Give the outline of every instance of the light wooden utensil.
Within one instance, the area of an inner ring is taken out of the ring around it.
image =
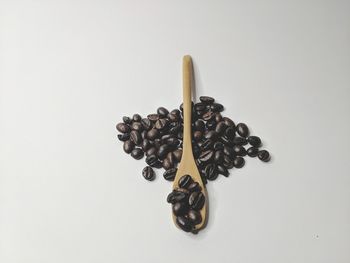
[[[182,176],[187,174],[191,176],[194,181],[199,183],[202,189],[202,191],[205,197],[205,203],[204,207],[200,211],[202,218],[202,222],[196,226],[194,233],[195,232],[205,227],[207,222],[208,202],[208,195],[206,189],[199,172],[193,155],[192,148],[191,137],[192,139],[191,127],[192,105],[191,94],[192,68],[192,61],[191,56],[187,55],[183,57],[183,111],[184,115],[183,134],[183,151],[181,161],[178,168],[174,181],[173,187],[174,189],[178,188],[178,181]],[[176,218],[173,214],[173,219],[176,226]]]

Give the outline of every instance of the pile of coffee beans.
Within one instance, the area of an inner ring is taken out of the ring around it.
[[[188,232],[192,232],[196,233],[196,226],[202,222],[202,217],[199,211],[205,206],[205,196],[202,191],[202,189],[198,182],[194,182],[190,175],[184,175],[179,179],[178,184],[179,188],[175,189],[169,194],[167,198],[167,202],[172,204],[172,209],[173,213],[176,218],[176,223],[183,231]]]
[[[245,163],[244,157],[256,157],[262,161],[266,162],[270,160],[270,155],[268,151],[260,149],[261,145],[261,139],[256,136],[250,136],[249,130],[246,124],[242,123],[235,124],[230,118],[222,116],[221,113],[224,109],[223,105],[215,102],[214,98],[207,96],[201,96],[200,100],[197,104],[192,103],[192,143],[193,153],[204,183],[208,180],[215,180],[220,174],[227,177],[231,168],[242,168]],[[123,142],[123,150],[137,160],[144,158],[148,166],[143,169],[142,174],[145,179],[151,181],[156,177],[153,168],[165,168],[163,176],[167,181],[173,181],[177,170],[177,166],[181,159],[182,153],[183,127],[183,108],[181,103],[179,109],[175,109],[169,112],[166,108],[162,107],[158,108],[156,113],[150,114],[143,118],[139,114],[135,114],[131,117],[123,117],[123,121],[117,124],[116,127],[119,132],[118,139]]]

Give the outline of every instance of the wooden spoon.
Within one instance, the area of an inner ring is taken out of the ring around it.
[[[201,229],[205,227],[207,221],[208,201],[208,195],[206,189],[199,172],[193,155],[192,148],[191,137],[192,139],[191,126],[192,107],[191,94],[192,66],[192,61],[191,56],[187,55],[183,57],[183,112],[184,116],[183,141],[183,151],[181,161],[178,168],[174,181],[173,185],[173,189],[179,188],[178,183],[179,180],[182,176],[187,174],[191,176],[194,181],[199,183],[202,189],[202,193],[204,194],[205,198],[205,205],[200,211],[202,218],[202,222],[195,226],[194,233]],[[176,226],[176,218],[173,214],[173,219]]]

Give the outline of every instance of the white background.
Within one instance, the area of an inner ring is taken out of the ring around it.
[[[155,1],[11,1],[0,3],[0,263],[75,262],[190,262],[298,262],[350,262],[350,124],[350,1],[294,1]],[[210,200],[210,215],[208,227],[196,236],[186,234],[175,228],[171,220],[170,206],[164,201],[171,187],[159,171],[154,182],[146,182],[140,174],[145,162],[134,160],[123,152],[122,145],[116,138],[115,124],[125,115],[153,112],[160,105],[173,109],[181,103],[181,61],[184,54],[192,55],[195,68],[197,96],[210,94],[226,106],[225,115],[248,124],[253,134],[262,136],[264,145],[272,152],[273,160],[268,164],[249,158],[243,170],[232,170],[229,178],[221,177],[208,185]]]

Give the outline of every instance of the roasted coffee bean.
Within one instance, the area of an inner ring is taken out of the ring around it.
[[[213,119],[209,121],[206,123],[206,128],[209,130],[215,130],[216,126],[216,122],[215,119]]]
[[[141,135],[142,139],[146,139],[147,137],[147,131],[145,130],[144,129],[141,133]]]
[[[194,126],[195,130],[203,132],[205,129],[205,123],[201,120],[197,120],[196,122],[195,120]]]
[[[177,168],[173,168],[166,170],[163,174],[164,179],[166,179],[168,181],[173,181],[175,177],[177,172]]]
[[[146,153],[147,157],[153,155],[155,155],[156,158],[157,149],[154,147],[152,147],[148,149]]]
[[[132,129],[138,131],[142,131],[143,128],[141,123],[139,122],[133,122],[131,126]]]
[[[199,98],[202,103],[207,104],[212,104],[214,102],[214,98],[207,96],[200,96],[200,98]]]
[[[229,146],[224,146],[224,151],[223,149],[224,154],[232,158],[233,157],[237,154],[236,153],[234,149],[235,148],[227,147]]]
[[[132,119],[133,119],[134,122],[140,122],[142,118],[139,114],[134,114]]]
[[[212,140],[211,139],[207,139],[204,141],[203,142],[200,147],[202,150],[202,151],[206,151],[212,149],[214,144]]]
[[[217,133],[214,131],[209,131],[207,132],[206,132],[204,136],[206,139],[210,139],[215,140],[217,137]]]
[[[194,158],[198,158],[201,152],[201,150],[199,146],[195,144],[195,145],[192,146],[192,150]]]
[[[146,160],[145,160],[148,165],[154,167],[157,163],[159,161],[156,155],[154,154],[152,155],[150,155],[146,157]]]
[[[179,117],[180,115],[180,111],[177,109],[175,109],[170,112],[170,113],[175,115]]]
[[[171,149],[171,147],[169,145],[165,144],[164,144],[160,146],[158,150],[158,156],[160,160],[161,158],[161,160],[165,158],[168,153]]]
[[[162,163],[162,167],[166,170],[170,169],[174,167],[174,163],[173,163],[167,158],[165,158]]]
[[[144,154],[144,153],[141,148],[136,148],[131,151],[131,155],[134,159],[138,160],[143,158]]]
[[[181,126],[178,124],[170,128],[169,133],[175,135],[177,135],[180,130],[181,130]]]
[[[233,143],[237,145],[246,145],[247,143],[247,142],[246,138],[237,136],[233,139]]]
[[[178,149],[173,152],[173,153],[175,157],[175,158],[177,161],[178,162],[182,161],[181,160],[182,154],[182,149]]]
[[[171,166],[174,166],[177,162],[176,158],[175,157],[173,152],[170,152],[168,153],[166,158],[168,159],[171,164]]]
[[[220,164],[217,165],[217,170],[218,174],[222,174],[223,176],[228,177],[229,173],[227,169],[228,168],[224,168],[226,167]]]
[[[133,142],[129,140],[128,140],[124,142],[123,147],[124,151],[128,154],[131,153],[134,148],[134,146],[135,146]]]
[[[193,225],[190,220],[183,216],[180,216],[176,218],[176,223],[183,231],[187,232],[191,232],[193,228]]]
[[[159,107],[157,110],[157,114],[158,114],[163,117],[166,117],[169,113],[169,111],[167,109],[163,107]]]
[[[206,105],[204,103],[198,102],[200,103],[196,103],[194,106],[194,110],[197,111],[204,111],[206,109]]]
[[[244,166],[245,162],[244,158],[239,156],[237,156],[233,161],[233,163],[234,167],[238,168],[242,168]]]
[[[242,123],[238,123],[240,124],[237,124],[237,132],[240,136],[245,137],[247,137],[249,134],[249,130],[246,124]]]
[[[179,179],[178,184],[180,188],[187,188],[193,181],[190,175],[184,175]]]
[[[117,136],[120,141],[124,141],[129,140],[130,136],[130,134],[128,133],[124,133],[122,134],[118,134]]]
[[[184,188],[175,188],[175,192],[176,191],[182,192],[188,195],[190,194],[189,190],[188,190]]]
[[[131,141],[135,143],[133,144],[139,145],[141,144],[142,140],[141,134],[137,131],[133,130],[132,132],[131,130],[130,137]]]
[[[222,142],[218,141],[214,143],[214,147],[213,145],[214,150],[223,150],[224,148],[224,144]]]
[[[156,148],[158,151],[159,149],[162,144],[162,143],[161,139],[158,138],[154,140],[153,144]]]
[[[201,223],[202,222],[202,218],[200,213],[198,211],[194,210],[190,209],[187,215],[187,218],[190,220],[193,225],[196,225]]]
[[[157,138],[158,138],[159,134],[158,130],[153,128],[149,130],[147,134],[148,139],[153,140]]]
[[[126,133],[130,132],[130,128],[127,124],[123,123],[119,123],[116,125],[116,129],[120,132],[122,133]]]
[[[233,160],[232,160],[227,156],[225,154],[224,158],[223,165],[226,169],[232,169],[234,167]]]
[[[144,130],[148,130],[150,129],[152,124],[151,125],[151,121],[147,118],[143,118],[141,121],[142,127],[143,125]]]
[[[198,211],[202,209],[204,205],[205,201],[205,197],[202,192],[193,192],[189,197],[189,202],[188,202],[191,208]]]
[[[219,112],[223,111],[224,108],[222,104],[217,103],[213,103],[210,107],[210,109],[214,112]]]
[[[168,119],[172,122],[177,122],[179,120],[179,116],[169,113],[167,117],[168,117]]]
[[[151,121],[151,122],[155,122],[159,119],[159,115],[157,114],[149,114],[148,116],[147,114],[147,119]]]
[[[214,118],[215,116],[212,111],[207,111],[209,112],[204,113],[202,117],[204,119],[202,120],[208,121]]]
[[[229,140],[233,140],[235,136],[235,128],[231,127],[228,127],[225,131],[225,135]]]
[[[223,120],[226,125],[226,126],[230,127],[234,127],[235,129],[235,124],[231,119],[227,117],[223,117]]]
[[[181,216],[185,214],[188,210],[188,204],[184,202],[180,203],[181,202],[178,202],[174,204],[172,208],[173,214],[176,216]]]
[[[152,146],[149,140],[148,139],[144,139],[141,144],[142,150],[145,152]]]
[[[194,140],[199,141],[202,137],[202,132],[200,131],[195,131],[193,134],[193,136]]]
[[[225,131],[226,127],[226,123],[225,125],[224,121],[219,122],[216,126],[215,131],[218,132],[216,133],[220,135]]]
[[[220,113],[216,113],[215,115],[215,119],[216,123],[218,123],[222,121],[222,115]]]
[[[208,163],[212,159],[214,154],[212,150],[208,150],[203,152],[202,152],[199,157],[200,162],[204,163]]]
[[[229,140],[226,136],[223,136],[219,138],[219,139],[223,144],[227,146],[232,147],[234,146],[233,142]]]
[[[127,124],[131,124],[131,119],[129,117],[125,116],[123,116],[123,119],[122,117],[124,123]]]
[[[208,164],[205,168],[204,172],[205,176],[208,180],[215,180],[218,176],[217,172],[217,168],[215,164],[213,163],[209,163],[211,164]]]
[[[182,191],[174,190],[167,196],[167,202],[173,204],[177,202],[188,202],[188,193]]]
[[[251,147],[247,149],[247,155],[251,157],[254,157],[258,156],[259,150],[259,149],[255,147]]]
[[[195,191],[199,192],[201,191],[201,187],[198,182],[193,182],[186,188],[190,191],[188,192],[195,192]]]
[[[260,152],[259,150],[258,157],[261,161],[268,162],[270,159],[270,155],[268,151],[266,150],[261,150]]]
[[[178,132],[177,137],[178,139],[183,140],[183,134],[182,130]]]
[[[155,176],[154,170],[149,166],[147,166],[142,170],[142,174],[145,179],[149,181],[150,181],[154,180]]]
[[[160,119],[156,121],[155,126],[156,129],[161,130],[165,128],[168,124],[168,120],[166,119]]]
[[[233,150],[236,156],[245,156],[247,154],[246,150],[243,146],[237,145],[236,144],[233,148]]]
[[[222,163],[224,159],[224,155],[223,151],[219,150],[217,152],[216,150],[214,157],[214,161],[217,163]]]
[[[255,147],[259,147],[261,144],[261,139],[259,137],[255,136],[249,136],[248,139],[249,144]]]

